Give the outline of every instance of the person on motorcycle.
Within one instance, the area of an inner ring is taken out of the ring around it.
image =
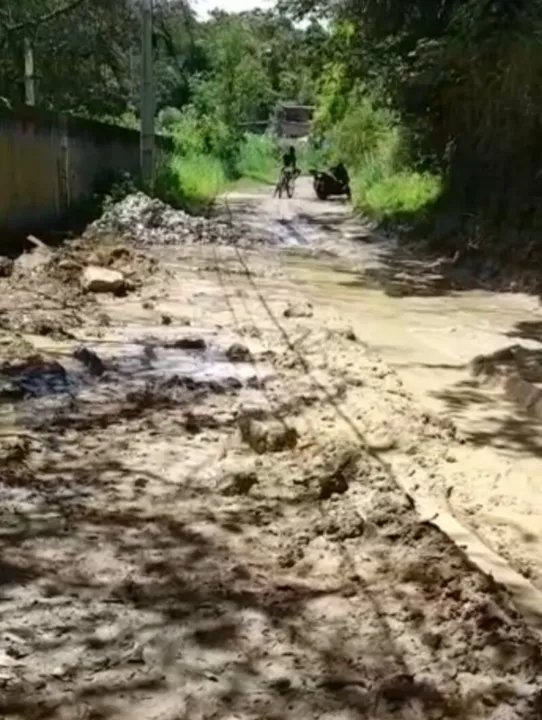
[[[345,187],[349,187],[349,176],[346,168],[341,160],[337,165],[333,166],[330,170],[339,183]]]
[[[350,183],[348,172],[345,166],[342,161],[336,165],[330,168],[330,172],[344,189],[349,200],[351,198]]]

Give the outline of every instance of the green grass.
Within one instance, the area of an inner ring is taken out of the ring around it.
[[[250,134],[240,137],[216,117],[200,114],[191,106],[178,113],[178,118],[167,126],[174,143],[174,152],[161,172],[160,185],[161,197],[168,197],[170,202],[182,205],[192,211],[211,206],[217,197],[229,188],[256,183],[275,183],[278,170],[279,154],[277,144],[269,137]]]
[[[270,138],[266,136],[260,136],[247,134],[240,146],[237,170],[240,176],[241,181],[250,181],[258,183],[275,184],[279,167],[279,150],[277,144]]]
[[[208,210],[215,200],[227,187],[227,182],[222,163],[218,159],[206,154],[194,153],[182,156],[175,154],[163,161],[157,172],[155,193],[158,197],[175,207],[180,207],[194,213],[203,213]]]
[[[180,192],[185,197],[193,199],[196,203],[211,202],[226,188],[227,182],[223,166],[220,160],[210,155],[202,154],[183,156],[174,156],[171,161],[171,170],[177,181]]]
[[[373,219],[380,221],[394,217],[398,218],[423,212],[424,208],[437,198],[441,190],[441,182],[438,176],[427,173],[406,170],[402,170],[368,183],[363,174],[354,178],[353,189],[353,196],[355,205]]]
[[[393,132],[384,137],[372,153],[367,154],[353,175],[352,184],[352,193],[354,205],[372,219],[379,221],[402,217],[423,212],[423,208],[436,199],[441,190],[441,180],[439,176],[426,172],[419,172],[411,168],[403,155],[397,133]]]
[[[441,190],[441,180],[438,175],[417,171],[410,155],[400,119],[364,92],[358,90],[351,93],[344,116],[325,134],[328,148],[326,162],[342,161],[348,168],[351,180],[353,202],[356,208],[376,221],[403,219],[407,216],[422,214],[425,208],[436,199]]]

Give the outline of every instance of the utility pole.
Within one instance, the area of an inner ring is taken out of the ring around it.
[[[153,51],[152,34],[153,12],[153,0],[142,0],[142,23],[141,104],[140,110],[141,120],[141,171],[144,188],[151,192],[154,188],[155,166],[155,146],[154,123],[155,105],[153,75]]]
[[[32,43],[31,39],[26,35],[24,38],[24,60],[25,82],[25,103],[29,106],[35,106],[36,102],[35,91],[34,64],[34,57]]]

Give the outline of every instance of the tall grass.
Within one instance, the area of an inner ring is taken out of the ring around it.
[[[276,180],[280,158],[280,152],[277,144],[271,137],[248,134],[243,138],[240,146],[239,157],[237,169],[240,177],[259,182],[273,184]]]
[[[219,159],[210,155],[195,154],[186,156],[175,155],[171,160],[171,170],[178,183],[179,193],[184,197],[191,200],[196,204],[200,205],[213,202],[218,195],[223,192],[226,186],[226,178],[223,166]]]
[[[371,218],[379,221],[422,212],[440,193],[441,183],[439,176],[417,170],[408,150],[408,146],[398,118],[368,95],[355,90],[349,98],[343,117],[327,132],[327,158],[329,162],[342,161],[348,167],[352,180],[352,196],[354,205]]]
[[[174,151],[160,174],[161,195],[168,197],[170,201],[179,203],[191,210],[198,210],[213,203],[216,197],[234,184],[247,181],[271,183],[275,182],[278,168],[279,152],[277,144],[269,137],[250,134],[239,135],[212,116],[200,116],[194,109],[188,108],[181,112],[175,121],[170,124],[168,130],[174,141]]]

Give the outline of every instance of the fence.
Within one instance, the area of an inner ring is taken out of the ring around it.
[[[0,110],[0,230],[20,232],[56,228],[66,216],[70,208],[93,195],[97,181],[113,172],[127,172],[135,176],[139,175],[140,161],[140,139],[137,131],[70,116],[61,115],[31,108],[18,111]],[[158,146],[165,149],[167,145],[165,139],[158,138]]]

